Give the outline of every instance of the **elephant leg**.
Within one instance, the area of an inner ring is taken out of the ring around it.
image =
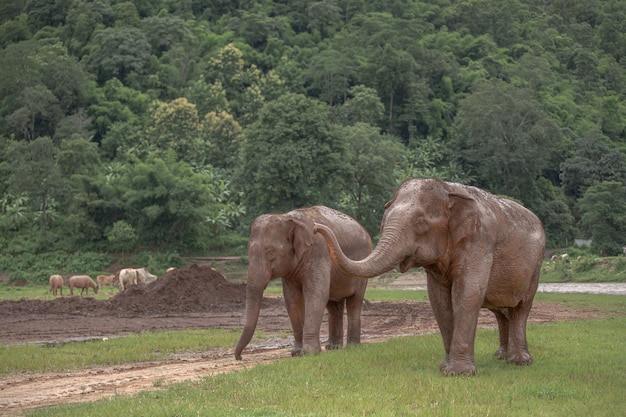
[[[450,289],[439,282],[427,272],[427,287],[430,303],[442,337],[445,351],[445,360],[441,363],[440,368],[442,370],[447,367],[450,353],[450,349],[454,327],[454,320]]]
[[[496,318],[498,324],[499,336],[499,342],[500,344],[498,349],[493,355],[498,359],[505,359],[507,355],[509,339],[509,331],[510,327],[509,319],[507,316],[507,309],[492,309],[491,311],[493,312]]]
[[[303,337],[304,315],[304,300],[302,294],[302,289],[299,284],[283,278],[282,282],[283,292],[286,307],[293,331],[294,339],[294,347],[291,353],[292,356],[301,356],[303,353]]]
[[[451,296],[454,321],[451,345],[447,363],[442,369],[443,375],[476,375],[476,368],[474,361],[474,346],[479,312],[483,303],[487,285],[481,285],[482,281],[487,281],[480,278],[489,276],[489,270],[482,272],[476,267],[471,274],[460,275],[452,285]]]
[[[528,365],[532,364],[532,356],[529,354],[526,333],[526,327],[528,318],[533,301],[522,301],[517,307],[509,308],[509,313],[510,317],[508,347],[506,354],[507,362],[519,365]]]
[[[315,354],[321,352],[320,335],[320,330],[324,315],[324,311],[328,302],[329,294],[330,264],[327,268],[311,273],[303,283],[303,292],[304,296],[305,310],[302,345],[303,353],[307,354],[311,353]]]
[[[360,344],[361,326],[361,317],[363,301],[363,296],[360,294],[356,294],[346,299],[347,319],[348,324],[347,339],[347,345]]]
[[[328,315],[329,337],[326,346],[326,350],[343,348],[343,315],[345,300],[343,299],[339,301],[329,301],[327,304]]]

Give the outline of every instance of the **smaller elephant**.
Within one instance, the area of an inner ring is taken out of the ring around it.
[[[324,206],[315,206],[291,211],[283,214],[264,214],[254,220],[248,245],[249,264],[246,291],[245,326],[235,350],[235,358],[241,361],[241,353],[250,341],[255,331],[264,291],[271,280],[281,278],[285,303],[294,334],[295,345],[292,351],[293,356],[320,352],[320,331],[325,307],[328,311],[329,336],[326,349],[343,347],[343,315],[346,308],[348,321],[347,344],[360,344],[361,320],[361,311],[367,280],[356,278],[342,272],[331,263],[324,238],[313,233],[313,223],[323,224],[334,232],[343,251],[355,259],[363,259],[373,250],[370,236],[360,224],[347,215]]]

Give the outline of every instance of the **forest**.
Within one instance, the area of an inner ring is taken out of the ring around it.
[[[376,239],[384,207],[395,189],[406,178],[427,177],[473,185],[517,201],[534,211],[544,223],[549,247],[571,247],[576,239],[591,240],[591,251],[604,256],[619,255],[626,244],[626,2],[619,0],[151,0],[2,0],[0,10],[0,251],[10,257],[54,251],[128,253],[144,250],[182,254],[244,253],[250,224],[260,214],[322,204],[356,217]]]

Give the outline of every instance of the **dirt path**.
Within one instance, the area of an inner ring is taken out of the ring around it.
[[[106,301],[77,297],[68,297],[51,301],[36,301],[0,302],[0,343],[42,343],[49,344],[67,341],[88,339],[101,340],[119,335],[149,330],[196,328],[241,328],[243,316],[243,286],[229,283],[216,271],[196,266],[176,273],[149,285],[130,289]],[[132,395],[141,391],[160,389],[168,384],[192,380],[279,360],[290,358],[291,339],[275,339],[251,345],[243,352],[243,361],[235,361],[232,349],[220,349],[191,354],[177,355],[172,360],[93,368],[76,372],[8,375],[0,378],[0,416],[24,416],[24,410],[61,404],[92,401],[117,395]],[[367,302],[363,310],[362,342],[373,343],[393,337],[428,333],[438,331],[428,302]],[[562,304],[535,303],[530,319],[531,323],[541,323],[602,317],[601,313],[591,310],[575,310]],[[265,298],[257,329],[276,334],[291,334],[290,326],[282,300]],[[413,287],[422,278],[405,274],[392,282],[373,281],[372,286],[402,288]],[[496,327],[494,316],[484,309],[479,316],[479,328]],[[326,338],[327,324],[325,320],[321,337]]]

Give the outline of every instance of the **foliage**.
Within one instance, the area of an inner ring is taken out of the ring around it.
[[[344,138],[346,142],[346,154],[345,159],[348,170],[344,197],[339,207],[344,212],[352,216],[364,226],[372,236],[376,235],[379,231],[384,206],[392,193],[396,183],[394,170],[402,161],[402,146],[397,137],[380,133],[378,128],[359,121],[355,125],[348,127],[338,127],[338,136]],[[373,171],[377,175],[372,175]]]
[[[110,250],[107,234],[115,221],[125,221],[137,230],[137,247],[172,246],[177,250],[204,251],[209,239],[227,241],[235,233],[245,238],[248,223],[261,212],[284,211],[305,205],[323,204],[342,209],[361,220],[372,233],[380,219],[384,194],[406,177],[434,177],[470,184],[513,197],[537,213],[545,225],[550,247],[567,246],[574,237],[596,230],[598,242],[615,240],[588,215],[584,221],[579,207],[589,188],[610,180],[626,185],[626,41],[626,7],[622,1],[548,2],[486,0],[458,2],[335,2],[263,2],[151,2],[14,0],[0,5],[0,191],[4,202],[0,220],[0,246],[15,253],[49,248]],[[137,189],[141,186],[185,190],[190,196],[154,196],[161,191]],[[32,159],[33,151],[47,151]]]
[[[592,240],[591,249],[603,256],[607,256],[621,254],[623,249],[626,245],[626,188],[623,183],[614,181],[605,181],[589,187],[580,201],[581,219],[581,227]]]
[[[238,176],[238,184],[242,189],[249,216],[254,216],[271,211],[284,212],[295,208],[309,206],[321,202],[336,203],[341,182],[345,176],[346,168],[342,163],[345,152],[345,143],[337,134],[329,122],[326,108],[318,102],[300,94],[286,94],[274,101],[267,103],[261,110],[257,121],[246,130],[245,142],[242,148],[242,162]]]
[[[78,252],[69,253],[57,251],[49,251],[51,252],[35,253],[25,252],[15,256],[11,254],[3,254],[0,258],[0,271],[4,271],[12,277],[20,276],[34,283],[47,283],[50,275],[55,274],[90,274],[95,275],[96,272],[103,271],[113,262],[113,256],[95,252]]]
[[[598,257],[594,255],[589,251],[585,252],[574,248],[569,248],[563,252],[568,254],[568,258],[564,260],[557,259],[549,261],[545,261],[542,270],[540,281],[548,283],[557,282],[575,282],[579,283],[586,282],[626,282],[626,257],[622,256],[606,257]]]

